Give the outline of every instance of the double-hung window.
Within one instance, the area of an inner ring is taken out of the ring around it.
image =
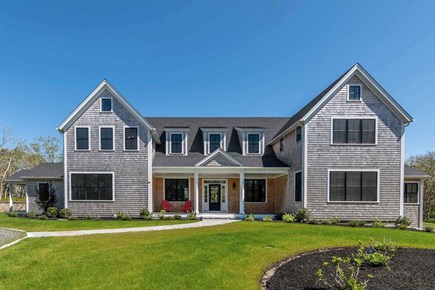
[[[417,183],[405,183],[404,190],[405,190],[404,195],[404,203],[418,203],[418,190],[419,184]]]
[[[89,142],[89,127],[76,127],[75,131],[76,143],[75,149],[78,150],[88,150],[90,149]]]
[[[248,141],[247,148],[248,149],[247,152],[249,154],[260,154],[260,135],[262,134],[256,133],[248,133],[247,136],[247,143]]]
[[[333,119],[332,126],[332,144],[376,144],[376,119],[345,119],[337,118]]]
[[[336,202],[374,202],[378,201],[378,171],[329,171],[329,201]]]
[[[165,128],[166,134],[166,154],[169,155],[187,155],[187,137],[188,129],[187,129],[173,128],[175,129],[166,130]]]
[[[221,134],[219,133],[210,133],[209,136],[209,153],[211,153],[220,148],[221,148]]]
[[[138,150],[138,127],[125,127],[124,130],[124,149],[127,150]]]
[[[100,150],[114,150],[114,128],[112,127],[100,127]]]
[[[362,86],[360,85],[348,85],[348,100],[351,101],[359,101],[361,100],[361,96]]]
[[[170,146],[171,150],[170,153],[173,154],[182,154],[183,152],[183,134],[181,133],[174,133],[170,134]]]

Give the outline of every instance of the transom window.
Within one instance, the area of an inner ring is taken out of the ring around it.
[[[248,143],[248,149],[247,153],[250,154],[259,154],[260,152],[260,134],[256,133],[250,133],[247,135]]]
[[[71,174],[71,200],[113,200],[113,174],[109,173],[110,174]]]
[[[112,98],[101,98],[101,111],[104,112],[111,112],[112,110]]]
[[[189,180],[187,179],[165,179],[165,200],[172,201],[184,201],[189,199]]]
[[[76,149],[79,150],[89,150],[89,128],[85,127],[77,127],[76,130]]]
[[[333,119],[333,144],[376,144],[376,119]]]
[[[296,142],[300,142],[302,139],[302,127],[300,126],[299,125],[296,129]]]
[[[361,89],[362,89],[361,85],[349,85],[348,88],[348,100],[351,101],[360,101],[361,99]]]
[[[264,179],[246,179],[244,184],[245,192],[245,202],[266,202],[266,180]]]
[[[113,134],[113,128],[111,127],[101,127],[100,130],[100,150],[112,150],[114,149]]]
[[[125,150],[138,150],[138,128],[136,127],[127,127],[125,128],[124,129],[124,142]]]
[[[362,202],[367,201],[372,202],[377,201],[378,183],[378,171],[330,171],[329,194],[329,201],[339,201]]]
[[[404,202],[407,203],[418,203],[418,183],[405,183],[404,190],[405,190],[404,195]]]
[[[295,173],[295,201],[301,201],[302,199],[302,172],[299,172]]]

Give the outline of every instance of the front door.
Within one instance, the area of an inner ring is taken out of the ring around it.
[[[209,187],[209,210],[212,211],[220,211],[221,209],[221,185],[219,184],[209,184],[208,189]]]

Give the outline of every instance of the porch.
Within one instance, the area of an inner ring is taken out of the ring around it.
[[[289,203],[288,186],[288,168],[247,168],[243,169],[231,167],[223,168],[218,168],[153,168],[153,190],[152,211],[157,212],[162,210],[163,200],[167,200],[172,208],[171,213],[181,213],[180,208],[185,204],[185,200],[190,200],[192,204],[192,210],[204,218],[239,218],[246,213],[269,215],[279,212],[286,212]]]

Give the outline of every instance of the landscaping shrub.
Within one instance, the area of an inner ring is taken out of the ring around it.
[[[32,219],[36,218],[35,212],[34,211],[30,211],[26,213],[25,216],[27,218],[32,218]]]
[[[164,220],[173,220],[176,218],[173,216],[166,216],[165,215]]]
[[[42,220],[46,220],[49,218],[45,215],[41,215],[37,218],[39,219]]]
[[[255,221],[254,217],[252,213],[250,213],[250,215],[249,213],[245,219],[245,221],[252,222],[250,221]]]
[[[159,219],[164,219],[164,218],[166,211],[165,210],[161,210],[159,215]]]
[[[275,214],[274,218],[276,219],[274,220],[283,220],[284,213],[280,212],[280,213]]]
[[[321,224],[321,220],[313,219],[310,218],[307,222],[309,224]]]
[[[183,218],[179,215],[174,215],[174,220],[180,220]]]
[[[375,241],[371,238],[368,246],[364,247],[360,240],[357,253],[354,257],[358,259],[362,259],[364,263],[366,263],[371,266],[377,267],[384,266],[388,266],[388,264],[394,256],[397,250],[396,244],[389,240],[384,239],[383,241]]]
[[[43,210],[44,214],[48,214],[47,213],[48,208],[53,207],[54,207],[58,200],[57,197],[55,189],[52,184],[50,181],[48,191],[48,195],[44,192],[40,192],[39,186],[35,186],[36,195],[37,197],[35,201],[38,206]]]
[[[287,223],[292,223],[296,222],[296,220],[295,215],[287,213],[282,216],[282,220]]]
[[[57,214],[58,211],[56,207],[49,207],[48,209],[47,207],[46,216],[49,218],[54,218],[58,215]]]
[[[116,215],[115,215],[117,219],[121,220],[124,219],[124,218],[126,214],[122,211],[117,211]]]
[[[17,217],[18,215],[16,211],[9,211],[8,214],[9,217]]]
[[[196,220],[197,218],[196,212],[193,211],[186,217],[190,220]]]
[[[63,219],[67,219],[73,215],[72,211],[69,209],[63,208],[59,210],[59,217]]]
[[[330,219],[330,224],[335,225],[339,224],[340,222],[339,218],[335,217],[334,217]]]
[[[311,213],[307,208],[303,208],[298,210],[295,216],[297,222],[302,222],[300,223],[306,222],[310,219]]]
[[[365,221],[357,220],[355,221],[351,221],[349,224],[349,226],[354,227],[361,227],[365,225],[366,223]]]
[[[151,220],[152,218],[152,214],[148,209],[144,208],[140,211],[140,215],[143,219],[147,220]]]
[[[375,228],[383,228],[385,226],[384,222],[380,221],[376,219],[372,224],[372,227]]]
[[[400,216],[396,219],[395,223],[396,227],[398,227],[400,229],[406,229],[411,225],[411,221],[408,217],[404,216]]]
[[[92,214],[87,214],[86,217],[86,219],[91,220],[94,218]]]
[[[424,229],[426,232],[431,232],[435,231],[435,227],[430,225],[426,225],[425,224]]]
[[[270,216],[264,216],[262,220],[264,222],[272,222],[273,218]]]
[[[78,220],[78,217],[73,215],[70,216],[66,219],[71,220]]]

